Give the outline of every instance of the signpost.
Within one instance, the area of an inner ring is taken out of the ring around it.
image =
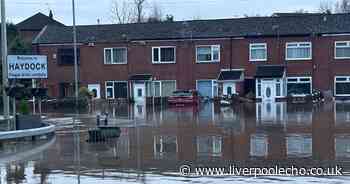
[[[7,76],[8,74],[8,79],[32,79],[33,84],[33,88],[36,87],[35,84],[35,79],[47,79],[48,77],[48,67],[47,58],[46,56],[38,55],[9,55],[7,58],[7,65],[8,71]],[[35,97],[33,97],[33,111],[35,114]],[[13,100],[14,116],[15,114],[15,97]],[[39,97],[39,108],[41,107],[41,101]],[[41,112],[41,109],[38,111]]]
[[[48,78],[47,67],[48,69],[47,62],[47,57],[45,56],[33,55],[9,55],[7,59],[8,61],[8,78],[11,79],[46,79]]]

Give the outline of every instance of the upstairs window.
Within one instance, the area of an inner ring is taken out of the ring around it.
[[[152,63],[156,64],[167,63],[175,63],[176,61],[176,55],[175,57],[176,52],[176,48],[174,47],[153,47],[152,50]]]
[[[335,59],[350,59],[350,41],[338,41],[340,42],[335,42]]]
[[[74,64],[74,49],[72,48],[61,48],[63,49],[58,49],[57,53],[58,57],[58,65],[65,66],[73,66]],[[80,55],[80,50],[78,47],[77,51],[77,55],[78,63],[79,65]]]
[[[255,44],[250,44],[250,61],[266,61],[267,59],[267,44],[265,43],[253,43]]]
[[[199,63],[217,62],[221,61],[220,60],[220,46],[218,45],[213,45],[209,46],[197,46],[196,49],[196,62]]]
[[[312,58],[312,46],[311,42],[295,42],[291,43],[287,43],[286,46],[286,60],[311,60]]]
[[[104,64],[127,64],[127,48],[105,48],[104,51]]]

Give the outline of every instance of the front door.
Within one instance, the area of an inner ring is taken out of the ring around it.
[[[276,94],[276,86],[273,80],[271,81],[263,81],[262,84],[262,89],[261,87],[262,95],[262,101],[265,102],[275,102]]]
[[[145,83],[135,83],[134,86],[134,99],[136,103],[145,103],[146,97],[146,90]]]

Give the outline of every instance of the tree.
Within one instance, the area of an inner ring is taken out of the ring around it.
[[[135,10],[133,6],[133,4],[131,4],[126,0],[116,0],[112,2],[112,7],[111,11],[112,17],[111,16],[112,20],[113,23],[122,24],[131,23],[135,21]]]
[[[338,1],[335,5],[336,14],[337,13],[350,13],[350,0],[342,0]]]
[[[144,16],[145,12],[144,12],[146,0],[134,0],[134,4],[136,8],[137,23],[139,23],[143,22],[144,18]]]
[[[151,8],[150,14],[148,18],[148,22],[162,22],[162,20],[163,16],[162,11],[158,4],[155,2],[154,2],[152,7]]]
[[[144,21],[145,9],[146,0],[116,0],[112,1],[112,10],[111,14],[112,22],[115,23],[121,24],[132,23],[139,23]]]
[[[317,10],[321,13],[331,14],[333,11],[333,5],[334,5],[331,1],[327,0],[328,1],[321,1],[319,6],[319,10]]]

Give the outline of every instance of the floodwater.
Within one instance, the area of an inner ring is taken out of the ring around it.
[[[24,143],[7,143],[0,148],[0,184],[9,183],[71,184],[76,183],[114,183],[214,183],[340,183],[350,183],[350,146],[350,103],[341,102],[312,105],[296,105],[281,103],[241,104],[234,107],[221,107],[210,103],[202,104],[198,107],[159,107],[139,105],[106,105],[98,106],[89,113],[83,113],[76,116],[68,111],[51,111],[46,113],[48,120],[58,126],[57,135],[50,139]],[[341,167],[343,176],[305,176],[301,177],[283,176],[260,176],[256,177],[240,176],[197,176],[185,177],[180,175],[179,168],[183,165],[188,165],[192,167],[228,167],[233,165],[240,168],[271,167],[291,167],[306,168],[317,167],[328,168]],[[109,112],[110,122],[121,127],[121,136],[117,139],[111,139],[103,143],[90,143],[86,141],[88,137],[87,130],[96,126],[96,113]]]

